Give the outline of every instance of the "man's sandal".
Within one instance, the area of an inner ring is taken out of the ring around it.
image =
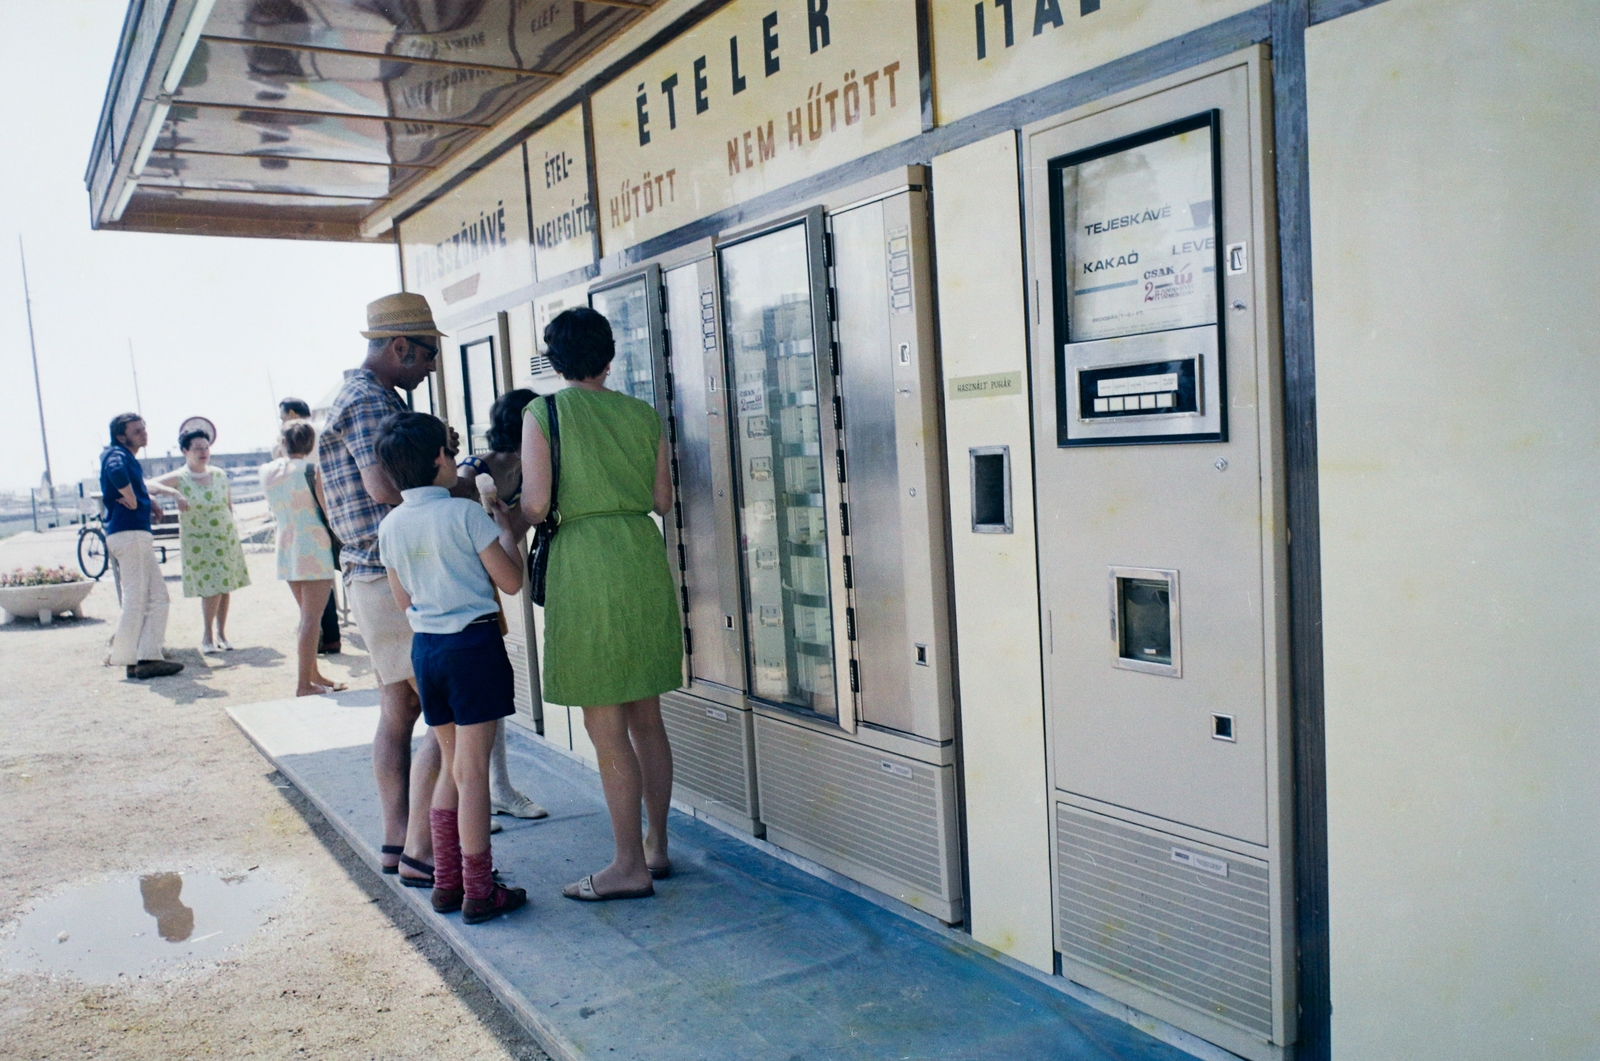
[[[653,884],[637,889],[613,892],[604,894],[598,893],[593,886],[593,875],[588,875],[578,881],[563,888],[563,896],[577,901],[588,902],[599,902],[615,900],[644,898],[655,895]]]
[[[434,885],[434,866],[403,854],[399,857],[401,865],[427,875],[414,877],[401,874],[400,879],[401,884],[407,887],[423,889],[432,889]]]

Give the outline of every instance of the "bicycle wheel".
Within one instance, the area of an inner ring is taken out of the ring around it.
[[[85,527],[80,532],[77,545],[77,555],[80,568],[88,578],[98,581],[106,572],[109,560],[104,533],[97,527]]]

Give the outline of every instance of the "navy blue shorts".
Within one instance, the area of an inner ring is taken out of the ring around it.
[[[497,621],[474,623],[454,634],[415,633],[412,643],[412,664],[424,718],[429,726],[468,725],[492,721],[514,714],[514,678]]]

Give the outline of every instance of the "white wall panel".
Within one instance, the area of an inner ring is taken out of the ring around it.
[[[1600,274],[1600,211],[1594,167],[1600,148],[1600,6],[1568,0],[1394,0],[1311,29],[1307,38],[1323,563],[1334,1057],[1347,1061],[1595,1058],[1600,1048],[1600,565],[1600,342],[1594,278]]]

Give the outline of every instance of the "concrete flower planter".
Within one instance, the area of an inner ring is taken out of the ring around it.
[[[55,618],[70,612],[77,618],[84,618],[81,604],[97,583],[87,581],[48,585],[16,587],[0,587],[0,623],[9,623],[19,616],[37,616],[41,625],[48,625]]]

